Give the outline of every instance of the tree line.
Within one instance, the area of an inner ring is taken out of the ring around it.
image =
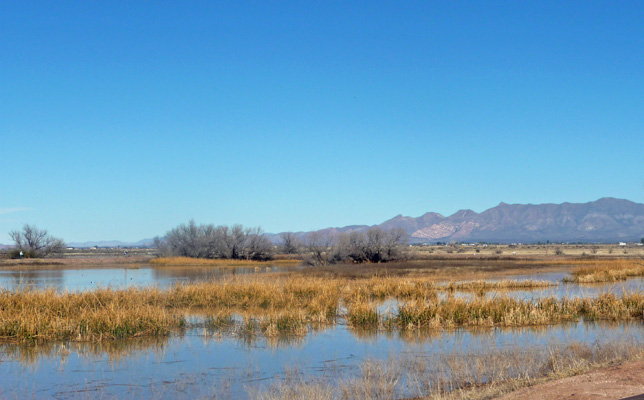
[[[205,224],[197,225],[192,219],[189,223],[180,225],[168,231],[163,238],[155,238],[155,245],[162,256],[179,256],[197,258],[226,259],[269,260],[274,257],[274,247],[271,241],[265,237],[261,228],[245,228],[241,225],[225,226],[221,225]]]
[[[245,228],[241,225],[228,226],[208,224],[197,225],[193,220],[186,224],[182,224],[168,231],[164,237],[155,239],[155,245],[162,256],[179,256],[197,258],[226,259],[272,260],[276,252],[299,255],[308,265],[325,265],[339,263],[385,262],[399,259],[403,257],[408,238],[404,230],[399,228],[386,231],[379,227],[372,227],[365,231],[334,234],[315,232],[299,236],[290,232],[280,234],[281,246],[274,245],[264,234],[261,228]]]
[[[288,254],[298,254],[308,265],[325,265],[339,263],[385,262],[399,259],[403,257],[408,238],[404,230],[399,228],[386,231],[379,227],[373,227],[363,231],[355,231],[347,233],[331,234],[319,231],[299,236],[290,232],[280,234],[281,246],[274,245],[264,234],[260,227],[245,228],[241,225],[226,226],[222,225],[204,224],[199,225],[192,220],[185,224],[181,224],[167,232],[162,238],[155,238],[154,243],[161,256],[179,256],[197,258],[224,259],[271,260],[278,251]],[[12,257],[42,257],[63,252],[65,245],[63,240],[53,237],[45,230],[41,230],[32,225],[25,224],[22,230],[16,230],[9,233],[16,245],[11,253]]]
[[[339,263],[387,262],[404,258],[404,252],[405,246],[408,242],[408,237],[403,228],[395,228],[386,231],[379,227],[372,227],[364,231],[355,231],[347,233],[331,234],[326,234],[322,232],[312,232],[306,235],[302,239],[293,233],[288,232],[280,234],[284,253],[296,253],[302,256],[305,263],[312,265],[325,265]]]

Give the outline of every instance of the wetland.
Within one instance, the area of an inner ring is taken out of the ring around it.
[[[127,262],[53,262],[49,265],[13,263],[0,270],[0,365],[2,398],[120,398],[143,397],[174,398],[402,398],[474,396],[472,390],[486,399],[542,378],[577,373],[600,364],[639,357],[644,346],[644,301],[642,277],[635,272],[643,262],[638,258],[453,257],[370,264],[310,267],[291,262],[259,263],[252,265],[161,265],[138,259]],[[598,273],[612,278],[594,279],[592,284],[574,278]]]

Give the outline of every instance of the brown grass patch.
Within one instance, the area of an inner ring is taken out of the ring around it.
[[[571,272],[571,277],[563,280],[567,282],[584,283],[613,282],[628,279],[634,277],[639,277],[644,276],[644,261],[636,259],[614,259],[616,260],[597,261],[582,263]]]

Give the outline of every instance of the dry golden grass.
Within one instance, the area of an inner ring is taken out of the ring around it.
[[[545,298],[535,302],[504,297],[491,299],[478,298],[472,301],[450,298],[442,301],[431,303],[413,300],[400,306],[397,314],[394,318],[396,324],[404,329],[428,328],[433,329],[442,329],[463,326],[481,326],[485,327],[504,326],[524,326],[553,324],[565,321],[577,320],[582,317],[588,320],[625,320],[640,319],[644,318],[644,294],[634,293],[618,297],[611,294],[605,294],[593,299],[567,299]]]
[[[249,267],[256,266],[279,265],[296,265],[302,262],[301,260],[295,259],[279,259],[268,261],[242,260],[222,259],[209,259],[185,257],[158,257],[150,260],[150,264],[158,266],[168,265],[175,266],[194,266],[241,267],[247,266]]]
[[[634,277],[644,276],[644,261],[636,259],[616,259],[609,262],[604,262],[596,261],[592,263],[583,263],[572,271],[571,277],[565,279],[566,282],[585,283],[612,282],[623,280]]]
[[[451,282],[448,284],[440,287],[447,290],[452,291],[458,290],[461,291],[497,290],[510,289],[539,289],[553,286],[557,286],[555,282],[528,280],[520,280],[504,279],[499,281],[487,281],[483,280],[469,281]]]
[[[207,317],[207,325],[214,327],[241,324],[232,317],[241,316],[249,333],[275,336],[280,334],[304,335],[311,324],[334,324],[339,316],[355,327],[367,327],[448,329],[460,326],[519,326],[551,324],[580,318],[622,320],[642,318],[644,314],[644,295],[634,294],[617,297],[608,294],[595,299],[544,299],[534,302],[501,297],[492,299],[481,297],[469,301],[451,296],[439,301],[438,291],[469,290],[496,290],[506,288],[540,288],[550,284],[539,281],[482,281],[454,282],[441,286],[428,277],[374,277],[363,279],[325,278],[288,274],[268,274],[259,276],[236,277],[225,280],[179,285],[163,290],[155,288],[133,288],[125,290],[100,289],[81,293],[61,293],[53,291],[0,291],[0,339],[33,342],[57,339],[90,341],[146,335],[163,335],[186,324],[185,315],[198,314]],[[397,299],[401,304],[396,315],[379,315],[375,303],[388,298]],[[347,309],[346,315],[337,315],[343,306]]]
[[[620,266],[641,263],[642,259],[638,258],[613,257],[609,258],[578,257],[576,258],[568,258],[524,260],[519,260],[518,263],[521,264],[563,266],[576,266],[578,267],[583,266],[587,267],[606,266]]]
[[[131,288],[126,290],[101,289],[78,293],[59,293],[52,290],[42,291],[0,291],[0,340],[35,342],[50,340],[100,341],[106,339],[165,334],[170,330],[185,325],[185,315],[192,313],[219,315],[230,315],[234,312],[265,316],[268,322],[261,328],[269,334],[282,330],[287,333],[300,332],[302,323],[331,323],[335,320],[339,298],[339,288],[314,279],[299,281],[285,279],[281,280],[251,281],[234,280],[186,285],[178,285],[168,290]]]
[[[69,293],[61,294],[52,290],[40,291],[0,292],[0,338],[7,340],[34,342],[54,339],[61,340],[100,341],[104,339],[114,339],[144,335],[166,335],[170,329],[182,326],[185,322],[182,317],[152,304],[151,299],[159,295],[152,290],[141,291],[137,290],[117,291],[101,290],[85,293]]]

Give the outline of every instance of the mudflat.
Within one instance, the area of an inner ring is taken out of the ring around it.
[[[617,365],[610,366],[595,370],[584,374],[546,382],[517,390],[499,398],[501,400],[552,400],[559,399],[582,400],[610,399],[639,400],[644,399],[644,361],[640,360],[633,362],[627,362]]]

